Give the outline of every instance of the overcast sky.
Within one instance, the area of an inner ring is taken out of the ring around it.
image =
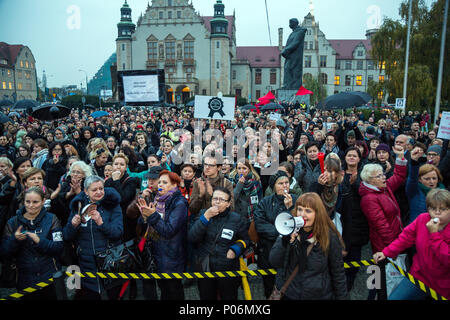
[[[125,0],[0,0],[0,40],[12,44],[23,44],[31,49],[35,57],[38,77],[42,78],[42,70],[46,71],[49,87],[73,84],[85,86],[85,73],[78,70],[85,70],[90,80],[115,50],[115,40],[117,36],[117,24],[120,20],[120,9]],[[313,4],[315,17],[327,39],[364,39],[366,30],[381,24],[384,17],[400,19],[398,12],[402,0],[314,0]],[[269,46],[270,42],[266,16],[265,0],[223,0],[226,15],[231,15],[236,11],[237,46]],[[284,28],[284,42],[290,32],[288,24],[289,19],[295,17],[302,21],[310,10],[310,0],[267,0],[272,45],[278,45],[278,28]],[[195,9],[205,16],[213,15],[213,5],[217,0],[192,0]],[[145,12],[148,0],[128,0],[132,13],[133,21],[135,24],[140,14]],[[425,0],[429,7],[435,1]]]

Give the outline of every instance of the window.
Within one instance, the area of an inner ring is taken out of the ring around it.
[[[20,62],[20,67],[22,67],[23,69],[24,65],[24,64],[22,60]]]
[[[382,83],[385,81],[385,77],[382,75],[380,76],[379,77],[379,82]]]
[[[167,41],[166,44],[166,59],[176,60],[175,59],[175,41]]]
[[[320,83],[323,84],[327,84],[328,82],[328,75],[324,73],[321,73],[320,76]]]
[[[172,11],[169,11],[168,14],[168,19],[172,19]]]
[[[379,100],[383,100],[384,94],[384,92],[382,91],[378,93],[378,98]]]
[[[220,69],[220,63],[218,60],[216,63],[216,69]]]
[[[22,72],[23,71],[19,70],[17,72],[17,78],[20,79],[22,78]]]
[[[341,68],[341,60],[336,60],[336,70],[340,70]]]
[[[347,75],[345,77],[345,86],[350,86],[351,84],[351,76]]]
[[[194,41],[184,41],[184,55],[185,59],[194,59]]]
[[[363,70],[363,60],[358,60],[357,63],[357,68],[355,69],[359,70]]]
[[[159,14],[159,19],[163,19],[164,14],[163,11],[160,11]]]
[[[31,72],[29,71],[25,71],[25,78],[28,80],[32,79],[31,78]]]
[[[125,44],[122,44],[122,51],[125,51]]]
[[[373,81],[373,75],[369,75],[368,78],[368,82]]]
[[[151,60],[156,60],[157,58],[158,51],[157,48],[157,42],[153,41],[147,43],[148,47],[148,59]]]
[[[233,70],[232,73],[232,79],[235,80],[236,80],[237,74],[236,70]]]
[[[28,68],[29,68],[29,62],[27,61],[25,61],[25,67]]]
[[[11,78],[12,74],[11,70],[8,70],[7,72],[9,78],[10,76]]]
[[[334,84],[335,86],[339,86],[340,84],[340,76],[335,76],[334,79]]]
[[[350,60],[346,60],[345,63],[345,69],[347,70],[351,70],[352,68],[352,61]]]
[[[168,6],[172,6],[172,0],[168,0]]]
[[[358,86],[362,86],[362,77],[363,76],[359,75],[357,76],[356,77],[356,85]]]
[[[372,60],[368,60],[370,61],[367,61],[367,69],[370,70],[374,70],[374,62]]]
[[[125,70],[126,69],[126,65],[124,62],[122,65],[122,69]]]
[[[312,56],[305,56],[305,68],[311,68],[311,66]]]
[[[309,43],[309,49],[312,50],[314,49],[314,43],[315,42],[311,41]]]
[[[357,56],[360,57],[362,57],[364,55],[364,51],[360,50],[357,52]]]
[[[327,57],[325,56],[320,56],[320,67],[326,67],[327,65]]]
[[[379,69],[384,70],[385,70],[386,62],[384,61],[382,62],[380,62],[379,65]]]
[[[23,86],[21,82],[19,82],[17,88],[19,89],[17,90],[22,90],[23,88]]]
[[[31,83],[26,83],[26,90],[31,90]]]
[[[235,91],[235,95],[239,97],[241,97],[242,94],[242,90],[240,89],[236,89]]]
[[[270,84],[272,85],[276,85],[277,81],[277,75],[276,70],[272,69],[270,73]]]
[[[220,82],[217,82],[217,89],[220,89]]]
[[[181,11],[177,11],[177,18],[180,19],[181,19]]]
[[[256,90],[256,99],[259,99],[261,96],[261,91],[260,90]]]
[[[2,84],[2,89],[6,89],[6,81],[3,81]]]
[[[255,74],[255,84],[261,84],[262,82],[262,73],[261,69],[256,69]]]
[[[220,48],[220,43],[218,40],[216,43],[216,48]]]
[[[207,95],[207,90],[206,89],[202,89],[202,95]]]
[[[186,73],[186,78],[187,82],[191,82],[192,80],[192,74],[188,73],[187,75]]]

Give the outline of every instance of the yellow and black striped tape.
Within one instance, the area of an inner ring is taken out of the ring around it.
[[[412,283],[421,290],[430,296],[435,300],[449,300],[444,297],[440,295],[434,290],[425,285],[422,281],[419,280],[414,278],[411,274],[405,271],[390,260],[388,261],[405,277]]]
[[[53,278],[50,278],[49,280],[45,282],[43,281],[34,285],[31,287],[26,288],[18,292],[12,294],[5,298],[0,300],[18,300],[22,298],[24,296],[33,293],[46,287],[52,284],[53,284]]]

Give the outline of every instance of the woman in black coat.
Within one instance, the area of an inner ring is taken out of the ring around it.
[[[212,199],[212,205],[209,209],[201,211],[197,216],[190,229],[188,235],[188,239],[196,249],[196,259],[193,261],[204,261],[204,262],[197,271],[201,272],[210,271],[220,271],[239,270],[239,257],[250,243],[246,225],[239,214],[230,210],[232,195],[228,189],[221,187],[216,187],[213,192]],[[221,300],[237,300],[238,292],[239,278],[229,278],[225,279],[198,279],[198,287],[201,300],[216,300],[219,292]]]
[[[280,291],[291,274],[296,274],[287,288],[282,299],[289,300],[339,300],[348,299],[345,274],[342,255],[343,245],[339,233],[328,215],[320,197],[315,193],[306,193],[299,197],[295,204],[295,208],[291,211],[291,215],[303,217],[304,225],[298,232],[294,232],[288,236],[278,237],[270,252],[269,261],[277,270],[276,282],[275,286]]]
[[[64,146],[61,142],[55,142],[50,144],[47,158],[43,164],[42,169],[46,173],[45,178],[44,185],[53,190],[57,189],[60,178],[66,173],[67,169],[67,158]]]
[[[44,204],[45,200],[42,188],[36,187],[31,187],[25,191],[24,200],[24,207],[17,211],[17,215],[8,221],[0,248],[2,255],[15,258],[18,271],[17,286],[18,291],[43,281],[47,281],[60,268],[58,257],[61,253],[63,248],[63,239],[61,226],[56,216],[50,213],[45,209]],[[53,290],[44,289],[43,291],[33,295],[33,299],[57,299]]]
[[[368,243],[369,239],[369,227],[365,216],[361,209],[360,204],[361,198],[359,194],[359,188],[361,181],[360,174],[362,169],[361,160],[362,160],[360,150],[356,147],[350,147],[345,151],[343,167],[345,173],[343,182],[339,185],[340,199],[340,204],[337,210],[341,215],[342,229],[342,235],[345,245],[345,253],[344,262],[361,261],[361,253],[362,247]],[[359,270],[355,268],[346,269],[347,285],[348,292],[352,289],[354,281]]]

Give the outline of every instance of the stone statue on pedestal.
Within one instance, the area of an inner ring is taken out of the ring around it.
[[[285,59],[284,78],[283,89],[290,90],[298,90],[302,86],[303,66],[303,59],[304,41],[307,29],[300,26],[298,19],[294,18],[289,20],[289,27],[293,30],[288,39],[285,47],[281,54]]]

